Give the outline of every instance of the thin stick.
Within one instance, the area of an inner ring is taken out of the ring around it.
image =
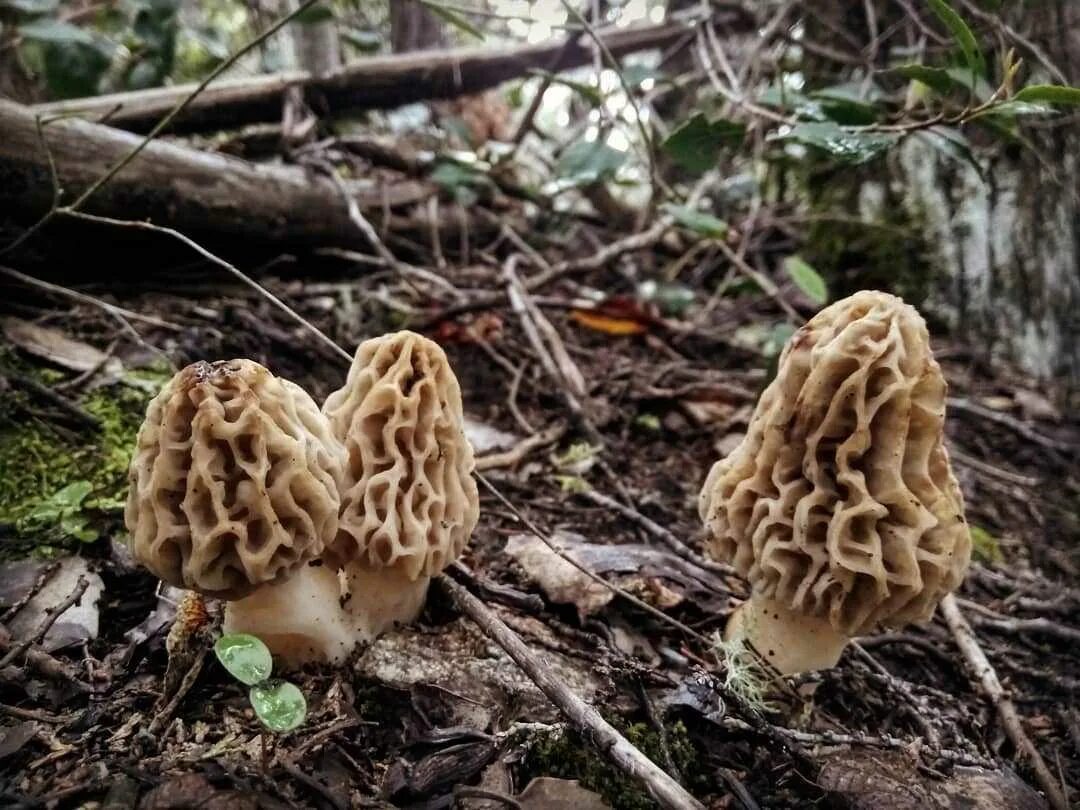
[[[84,576],[80,575],[72,592],[62,602],[46,611],[47,615],[31,636],[10,648],[0,661],[0,669],[41,641],[58,618],[74,604],[79,601],[89,585],[89,580]]]
[[[675,554],[701,568],[725,576],[731,576],[737,574],[732,566],[704,558],[669,531],[636,510],[617,501],[595,490],[589,490],[582,495],[601,506],[615,511],[645,529],[648,533],[662,542]]]
[[[261,296],[301,324],[336,354],[342,357],[346,363],[351,363],[353,357],[310,322],[262,286],[227,261],[219,257],[175,229],[157,225],[147,222],[122,220],[72,211],[64,209],[63,214],[79,219],[115,226],[147,230],[171,236],[182,242],[210,262],[224,269],[253,289]]]
[[[551,550],[594,581],[663,622],[685,633],[708,647],[712,645],[711,641],[701,634],[623,589],[609,582],[575,559],[563,549],[547,534],[540,529],[512,503],[484,476],[479,472],[475,472],[476,478],[535,536]]]
[[[161,328],[177,332],[183,331],[183,327],[156,317],[145,315],[110,303],[92,296],[30,276],[9,267],[0,267],[0,273],[46,291],[67,297],[73,300],[98,307],[109,314],[124,319],[141,322]]]
[[[567,429],[565,424],[559,422],[534,435],[525,438],[510,449],[502,452],[490,453],[476,458],[476,469],[480,471],[505,467],[512,467],[518,464],[532,451],[557,441],[565,434]]]
[[[953,594],[949,594],[940,602],[941,612],[973,674],[996,709],[1004,730],[1016,748],[1026,756],[1039,784],[1055,810],[1067,810],[1068,803],[1060,786],[1050,771],[1041,755],[1024,730],[1021,718],[980,645],[977,637],[962,613]]]
[[[617,731],[591,706],[570,690],[562,680],[558,679],[512,630],[464,587],[444,575],[437,578],[438,582],[456,607],[476,623],[485,634],[503,648],[507,653],[585,738],[622,771],[637,780],[662,807],[672,810],[704,810],[704,806]]]

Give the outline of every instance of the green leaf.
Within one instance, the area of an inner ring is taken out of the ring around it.
[[[865,98],[861,95],[861,89],[857,83],[846,83],[823,88],[812,92],[810,96],[818,105],[822,113],[829,119],[843,125],[865,125],[873,123],[877,120],[879,109],[873,101],[873,92]]]
[[[998,539],[989,532],[981,527],[972,524],[970,531],[973,556],[978,560],[992,564],[1003,562],[1004,558]]]
[[[293,18],[295,22],[304,25],[313,25],[330,20],[334,20],[335,16],[332,6],[326,4],[319,3],[309,7]]]
[[[890,71],[910,80],[919,81],[928,86],[936,92],[943,95],[948,93],[958,86],[950,72],[944,69],[917,64],[909,64],[895,67]],[[959,86],[965,87],[968,86],[960,82]]]
[[[215,654],[227,671],[240,682],[250,686],[263,682],[270,676],[272,669],[272,659],[270,651],[260,639],[250,634],[238,633],[222,635],[217,641],[214,648]]]
[[[786,258],[783,263],[784,270],[800,290],[818,306],[824,305],[828,300],[828,293],[825,281],[815,269],[799,256],[791,255]]]
[[[484,171],[454,159],[441,158],[429,175],[429,179],[448,191],[454,196],[455,200],[463,205],[472,205],[479,197],[478,190],[492,187],[493,183]]]
[[[858,164],[865,162],[881,154],[897,142],[899,135],[894,133],[863,132],[844,129],[834,122],[808,122],[797,124],[788,133],[771,135],[768,140],[793,140],[826,152],[833,157],[845,163]]]
[[[22,37],[29,40],[59,44],[79,44],[89,46],[96,46],[96,41],[91,33],[70,23],[56,19],[39,19],[20,24],[17,29]]]
[[[1020,89],[1011,99],[1015,101],[1072,106],[1080,106],[1080,88],[1060,85],[1031,85]]]
[[[306,698],[298,687],[287,681],[271,681],[253,685],[249,691],[249,699],[257,717],[270,730],[277,733],[292,731],[304,722],[307,712]]]
[[[944,0],[928,0],[930,7],[947,28],[963,54],[965,62],[970,70],[978,75],[985,75],[985,65],[984,58],[977,41],[970,28],[960,15]]]
[[[626,161],[628,153],[613,148],[604,142],[598,141],[578,141],[567,148],[560,156],[555,169],[556,174],[561,178],[583,185],[611,177]]]
[[[1052,114],[1056,111],[1050,106],[1011,99],[996,104],[972,116],[972,120],[985,116],[991,117],[1012,118],[1019,116],[1046,115]]]
[[[703,236],[716,239],[723,239],[728,231],[728,224],[722,220],[710,214],[685,206],[669,205],[665,205],[665,210],[673,217],[678,224]]]
[[[380,33],[370,30],[364,30],[353,28],[346,28],[341,33],[342,37],[351,45],[358,50],[364,53],[372,53],[376,52],[381,48],[383,41],[383,37]]]
[[[722,119],[710,122],[703,113],[697,113],[673,131],[663,143],[662,148],[679,165],[689,171],[701,174],[716,165],[721,149],[726,145],[740,142],[745,134],[745,127],[740,124]]]
[[[421,4],[450,25],[482,41],[485,39],[485,35],[460,14],[454,10],[439,3],[434,0],[420,0]]]

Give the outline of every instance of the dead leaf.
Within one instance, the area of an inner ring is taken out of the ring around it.
[[[714,447],[720,458],[725,458],[733,452],[741,444],[745,437],[745,433],[737,432],[731,432],[722,437],[714,443]]]
[[[38,734],[38,724],[32,721],[25,721],[6,728],[0,729],[0,760],[18,752],[31,740]]]
[[[71,339],[59,330],[43,327],[15,317],[4,317],[0,322],[5,337],[13,344],[30,354],[75,372],[85,372],[102,366],[107,363],[114,364],[118,371],[121,365],[119,360],[111,359],[103,352],[83,342]]]
[[[1041,393],[1024,389],[1018,389],[1013,392],[1013,398],[1026,418],[1030,419],[1060,422],[1062,418],[1061,412]]]
[[[479,454],[499,450],[504,450],[514,447],[521,439],[516,435],[474,420],[466,416],[464,420],[464,428],[466,436],[472,446],[475,453]]]
[[[584,327],[610,335],[621,336],[641,334],[647,332],[647,326],[639,321],[627,318],[614,317],[592,310],[579,310],[575,309],[570,314],[571,319]]]
[[[944,779],[934,778],[918,767],[918,759],[905,751],[886,751],[850,750],[828,757],[819,775],[818,783],[823,789],[842,796],[854,810],[948,810],[959,807],[969,810],[1042,810],[1047,807],[1045,800],[1009,769],[995,770],[958,766]]]
[[[603,608],[613,599],[614,595],[610,589],[597,582],[552,550],[538,538],[531,534],[519,534],[510,537],[505,550],[540,587],[551,601],[560,604],[575,604],[582,620]],[[555,535],[556,544],[562,539],[560,535]]]
[[[83,558],[71,556],[62,559],[57,570],[42,587],[8,624],[14,638],[21,641],[30,638],[51,610],[74,592],[80,576],[87,578],[89,584],[79,601],[64,611],[49,629],[40,645],[47,653],[85,641],[97,638],[99,630],[99,615],[97,605],[104,591],[104,586],[101,577],[90,570],[88,563]],[[0,579],[6,578],[5,567],[0,572]]]
[[[258,810],[259,804],[257,798],[249,793],[215,788],[202,774],[188,773],[164,782],[145,795],[139,805],[139,810]]]
[[[568,780],[550,777],[538,777],[533,779],[517,797],[518,802],[526,810],[610,810],[610,806],[604,802],[601,796],[580,786],[576,780]]]
[[[642,544],[597,544],[587,542],[582,535],[570,532],[556,532],[552,539],[575,560],[589,570],[639,595],[657,606],[672,605],[674,599],[693,598],[703,611],[719,611],[727,606],[729,587],[719,576],[661,547]],[[520,543],[529,549],[538,544],[550,555],[559,558],[531,534],[512,535],[507,547],[508,553]],[[564,564],[582,578],[587,576],[562,559]],[[590,583],[597,588],[605,587],[591,579]],[[534,576],[538,583],[547,591],[540,579]],[[615,580],[605,575],[616,574]]]

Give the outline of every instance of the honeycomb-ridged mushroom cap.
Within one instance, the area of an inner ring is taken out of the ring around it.
[[[392,568],[409,580],[436,575],[461,554],[478,520],[479,508],[477,486],[471,475],[474,467],[473,449],[465,435],[460,386],[442,349],[435,342],[408,330],[367,340],[358,347],[344,387],[328,396],[323,408],[335,435],[344,442],[347,456],[338,532],[327,553],[340,564],[355,564],[372,572]]]
[[[712,467],[700,496],[699,511],[712,536],[711,549],[716,557],[732,563],[752,584],[754,592],[795,613],[824,619],[847,638],[866,633],[880,624],[893,626],[929,618],[940,599],[959,585],[970,559],[970,539],[961,492],[951,471],[943,435],[947,383],[931,353],[926,325],[915,309],[895,296],[866,290],[827,307],[795,333],[781,354],[776,377],[761,396],[742,444]]]
[[[130,490],[124,514],[135,558],[165,582],[221,599],[240,599],[262,585],[282,582],[320,553],[336,531],[344,450],[332,435],[321,411],[302,389],[251,360],[238,360],[193,363],[175,375],[149,405],[130,468]]]

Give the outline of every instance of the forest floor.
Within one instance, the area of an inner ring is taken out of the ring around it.
[[[483,475],[512,503],[512,509],[481,486],[482,517],[456,576],[529,645],[553,672],[709,807],[939,807],[952,794],[980,797],[975,807],[1041,807],[1030,765],[1015,749],[942,619],[872,635],[850,646],[836,668],[766,685],[716,641],[729,611],[748,595],[745,583],[699,556],[704,536],[695,501],[709,466],[738,440],[769,372],[770,358],[789,332],[775,301],[752,288],[711,297],[699,276],[644,301],[633,280],[660,276],[676,259],[661,245],[564,274],[531,296],[553,326],[558,369],[546,373],[518,314],[506,300],[506,233],[442,274],[462,295],[378,268],[281,265],[260,276],[268,289],[350,351],[360,340],[406,324],[443,344],[459,377]],[[249,357],[307,388],[318,402],[344,380],[345,364],[252,289],[190,267],[182,283],[164,274],[78,288],[151,320],[129,321],[141,338],[96,304],[12,281],[7,287],[0,476],[6,480],[0,624],[36,629],[85,573],[102,595],[78,622],[62,622],[28,647],[4,637],[0,676],[0,804],[7,807],[206,808],[351,807],[602,807],[653,807],[647,796],[577,734],[505,654],[434,586],[420,622],[385,635],[340,669],[313,667],[295,679],[309,699],[308,722],[281,738],[265,739],[240,687],[207,652],[206,637],[170,664],[165,648],[174,596],[127,557],[117,511],[129,445],[146,401],[170,370],[196,360]],[[935,346],[950,383],[948,439],[977,542],[959,604],[1022,719],[1022,727],[1071,801],[1080,801],[1080,478],[1080,419],[1058,412],[1036,385],[1001,368],[986,368],[960,343]],[[597,574],[692,629],[691,635],[571,569],[530,533],[518,510]],[[575,416],[565,390],[576,366],[587,389]],[[599,310],[589,308],[588,290],[626,291]],[[39,493],[84,480],[89,486],[43,502]],[[793,287],[777,291],[805,315],[814,310]],[[51,534],[51,554],[16,559]],[[543,271],[542,259],[516,265],[524,279]]]

